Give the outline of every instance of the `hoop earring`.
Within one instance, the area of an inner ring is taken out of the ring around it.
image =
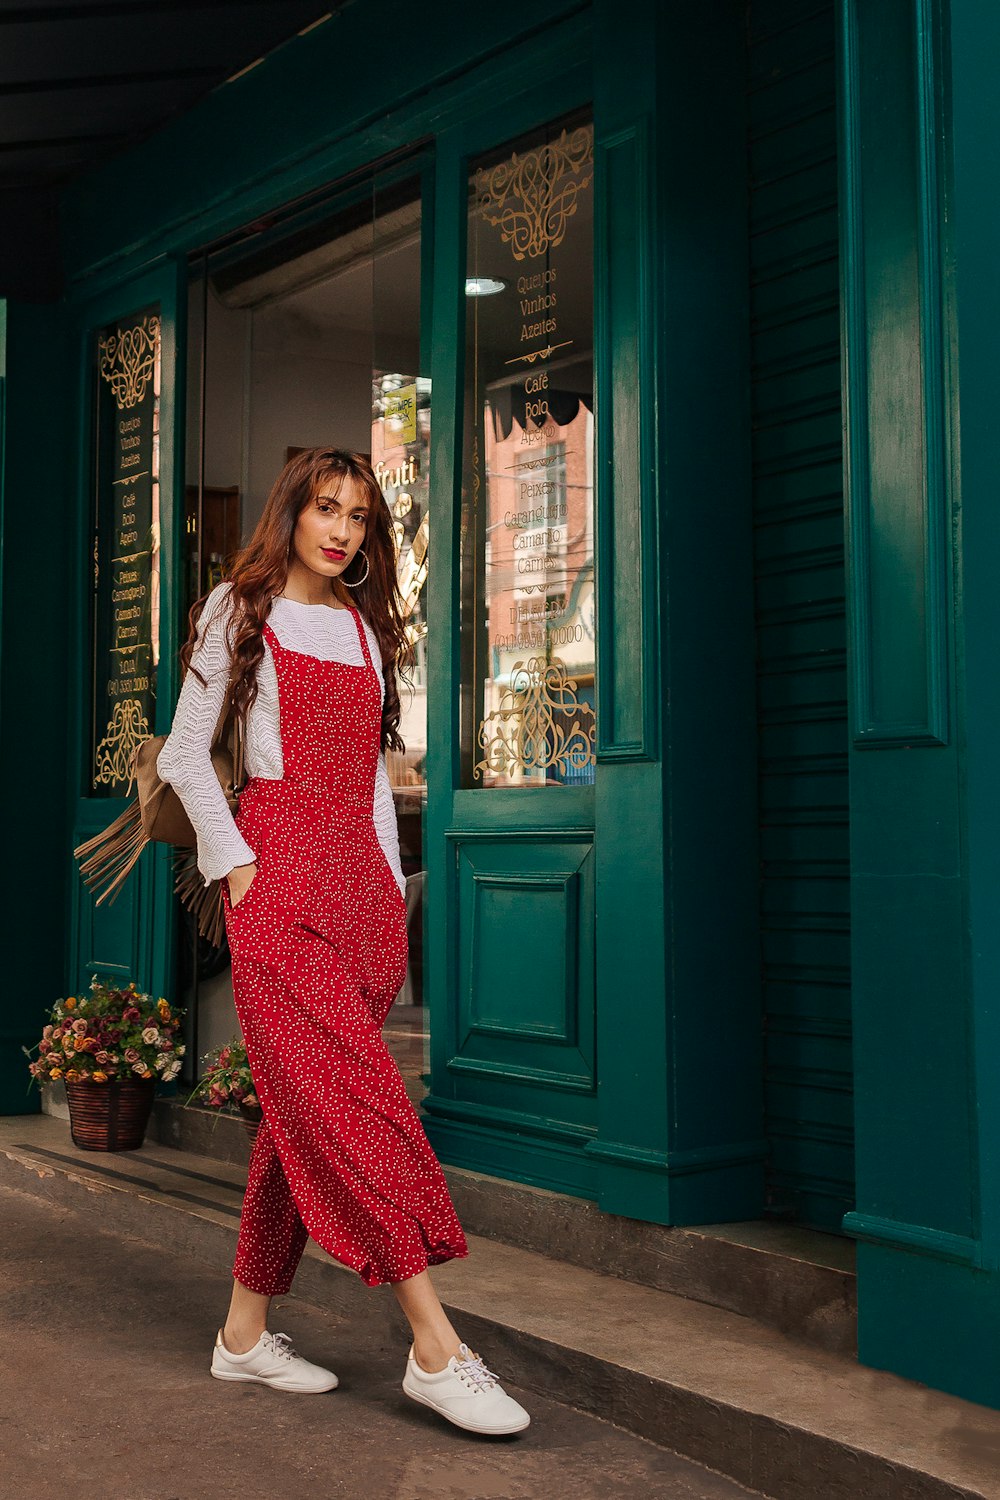
[[[345,578],[341,577],[340,581],[344,583],[346,587],[357,587],[367,579],[370,568],[369,560],[365,548],[359,547],[357,551],[365,557],[365,572],[361,577],[353,582],[348,582]]]

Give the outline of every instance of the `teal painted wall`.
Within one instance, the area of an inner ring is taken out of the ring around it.
[[[790,0],[755,0],[750,9],[748,89],[749,124],[754,553],[757,650],[761,967],[764,1001],[768,1213],[837,1232],[854,1196],[850,962],[850,881],[846,629],[837,175],[835,4],[804,8]]]

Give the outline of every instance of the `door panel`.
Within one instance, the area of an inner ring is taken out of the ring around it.
[[[591,844],[511,832],[503,837],[454,838],[459,894],[459,1046],[449,1065],[456,1071],[474,1071],[496,1080],[529,1081],[560,1089],[591,1091],[595,1088],[593,945],[593,866]]]
[[[584,1150],[597,1128],[594,801],[596,767],[593,386],[593,126],[582,77],[565,81],[562,99],[526,99],[440,138],[435,239],[435,517],[435,568],[431,576],[430,693],[432,730],[428,752],[431,1089],[424,1103],[428,1133],[441,1159],[588,1196],[594,1194],[595,1164]],[[450,412],[441,396],[455,392]]]

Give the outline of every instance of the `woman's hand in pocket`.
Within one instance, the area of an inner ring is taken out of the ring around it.
[[[229,889],[231,910],[236,910],[252,883],[258,871],[256,862],[235,867],[227,877]]]

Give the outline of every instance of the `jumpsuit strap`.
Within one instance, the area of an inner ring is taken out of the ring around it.
[[[376,670],[372,659],[365,629],[359,612],[356,607],[349,605],[348,607],[354,617],[356,626],[359,634],[365,663],[372,671]]]

